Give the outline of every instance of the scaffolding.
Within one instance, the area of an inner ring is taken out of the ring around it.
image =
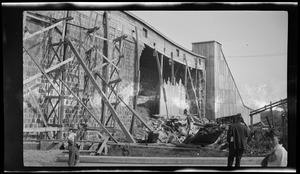
[[[126,140],[130,143],[135,143],[132,133],[133,121],[135,117],[141,121],[145,126],[147,131],[152,131],[152,128],[148,126],[138,113],[132,108],[119,96],[117,91],[118,85],[122,80],[120,77],[120,69],[118,66],[124,57],[123,48],[123,40],[128,37],[132,37],[138,48],[138,40],[132,36],[128,36],[122,32],[120,36],[113,39],[109,39],[109,20],[107,10],[103,13],[102,26],[97,26],[96,22],[99,17],[97,13],[94,26],[90,28],[86,28],[80,25],[70,23],[73,19],[69,11],[64,11],[64,17],[59,19],[36,13],[30,12],[24,12],[23,21],[23,53],[29,57],[39,69],[40,73],[31,76],[23,81],[24,89],[28,89],[24,94],[24,99],[29,105],[37,107],[36,111],[40,116],[43,126],[38,128],[24,128],[24,133],[29,132],[46,132],[46,139],[61,139],[63,134],[68,132],[70,125],[74,123],[74,118],[79,117],[81,127],[82,135],[79,140],[82,140],[86,131],[96,131],[98,135],[104,139],[109,139],[117,143],[118,142],[114,135],[114,128],[118,125],[126,137]],[[37,60],[26,46],[25,42],[31,38],[40,36],[41,33],[46,33],[47,44],[44,48],[41,61]],[[116,110],[120,103],[124,104],[132,114],[132,119],[130,131],[125,127]],[[32,87],[27,84],[40,77],[44,83],[43,101],[39,101],[32,93]],[[93,91],[96,91],[101,97],[101,115],[96,115],[93,108],[89,103]],[[43,23],[45,27],[38,31],[31,33],[26,26],[26,21],[30,19]],[[74,26],[84,34],[84,39],[74,42],[68,31],[68,26]],[[87,126],[87,122],[94,120],[98,124],[95,127]],[[103,37],[95,32],[102,28],[105,32]],[[66,99],[72,103],[71,107],[64,106]],[[99,45],[96,39],[103,41],[103,50]],[[33,103],[28,103],[27,94],[31,97]],[[59,38],[57,42],[53,41],[54,37]],[[84,79],[80,79],[82,72]],[[81,56],[83,51],[85,56]],[[70,82],[76,82],[72,85]],[[82,90],[79,89],[82,85]],[[108,50],[112,48],[111,52]]]

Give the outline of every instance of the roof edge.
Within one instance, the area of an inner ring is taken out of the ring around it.
[[[161,36],[176,46],[184,50],[193,55],[198,57],[203,58],[205,59],[206,57],[202,55],[197,54],[178,44],[160,32],[152,26],[137,16],[132,13],[128,11],[122,11],[122,12],[127,14],[128,15],[129,15],[134,18],[138,21],[147,26],[152,30],[157,33],[157,34]]]
[[[215,42],[221,45],[223,45],[221,43],[215,40],[211,40],[207,41],[203,41],[197,42],[192,42],[192,44],[196,44],[205,43]]]

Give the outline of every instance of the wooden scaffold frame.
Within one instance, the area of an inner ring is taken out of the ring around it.
[[[31,96],[43,122],[43,126],[38,128],[24,128],[24,132],[46,132],[48,139],[62,139],[62,133],[68,131],[71,123],[70,115],[74,117],[77,113],[79,106],[83,107],[83,111],[80,115],[82,120],[87,121],[92,119],[100,126],[92,127],[83,127],[84,132],[88,130],[97,131],[102,138],[106,140],[110,139],[117,143],[118,142],[111,132],[117,123],[126,137],[129,143],[135,143],[135,140],[131,134],[124,125],[116,110],[118,104],[123,103],[129,110],[132,114],[132,120],[136,117],[142,122],[149,131],[153,131],[135,110],[130,107],[118,94],[116,90],[118,83],[122,81],[119,75],[119,64],[121,59],[124,58],[123,51],[123,41],[127,36],[122,31],[122,35],[112,40],[108,39],[108,29],[109,23],[108,12],[104,12],[103,26],[95,26],[99,15],[97,13],[95,25],[91,28],[87,28],[73,24],[69,22],[74,18],[70,16],[69,11],[64,11],[64,17],[60,19],[30,12],[24,12],[23,24],[24,34],[23,42],[26,42],[30,38],[39,36],[42,33],[48,32],[48,40],[54,31],[60,38],[60,42],[54,44],[50,41],[43,59],[48,58],[48,62],[46,66],[42,66],[40,62],[35,57],[31,55],[30,50],[23,44],[24,55],[26,53],[38,68],[40,72],[24,80],[23,85],[31,92],[31,88],[28,83],[40,77],[44,77],[48,84],[45,99],[41,106],[32,94]],[[104,104],[103,112],[101,117],[97,116],[88,105],[89,97],[87,90],[90,85],[101,95],[101,100]],[[86,30],[84,40],[75,45],[68,33],[68,26],[72,25],[80,28],[80,35],[82,30]],[[25,35],[27,19],[33,19],[44,23],[48,26],[39,31]],[[81,96],[76,88],[70,86],[67,80],[77,78],[78,83],[80,82],[79,77],[79,66],[83,69],[85,80],[84,89]],[[91,60],[94,54],[94,60],[102,58],[102,67],[107,67],[105,75],[94,69],[95,64]],[[66,98],[76,101],[77,103],[72,110],[68,110],[69,116],[65,115],[66,111],[64,104]],[[97,39],[102,39],[107,46],[103,53],[98,49],[99,47],[95,41]],[[105,38],[98,35],[95,32],[103,27],[106,34]],[[113,44],[113,50],[110,56],[108,49],[110,44]],[[48,122],[52,116],[58,121],[52,123]],[[119,56],[113,59],[115,50],[119,51]],[[115,97],[115,102],[111,103],[110,100],[112,93]],[[84,59],[79,52],[83,49],[85,53]],[[96,79],[100,77],[102,84],[102,88]],[[87,120],[84,116],[85,112],[89,116]],[[100,133],[100,130],[105,132],[106,136]],[[53,96],[53,91],[57,93]],[[57,102],[52,102],[54,98]],[[108,127],[109,123],[113,127]],[[42,111],[41,107],[46,108]],[[73,74],[69,73],[74,70]],[[62,30],[58,29],[62,26]],[[74,73],[78,73],[77,77]],[[108,114],[107,121],[105,119]]]

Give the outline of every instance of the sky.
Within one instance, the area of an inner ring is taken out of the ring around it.
[[[169,38],[178,44],[191,51],[193,42],[208,41],[214,40],[220,43],[226,60],[245,105],[253,109],[257,109],[271,103],[287,97],[287,47],[288,13],[284,11],[129,11],[140,18]]]

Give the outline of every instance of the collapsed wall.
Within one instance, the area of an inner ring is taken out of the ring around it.
[[[125,137],[117,123],[110,117],[111,113],[108,111],[104,114],[102,98],[92,83],[71,49],[61,39],[63,34],[69,39],[77,52],[93,75],[97,83],[103,90],[106,86],[97,74],[111,76],[110,81],[121,79],[115,88],[116,92],[130,108],[135,108],[134,101],[138,94],[150,97],[157,103],[163,97],[159,94],[158,71],[156,64],[150,68],[146,65],[142,67],[142,54],[147,46],[151,48],[150,55],[155,50],[164,55],[165,62],[173,62],[180,65],[183,71],[185,65],[184,54],[191,69],[193,79],[199,79],[193,82],[197,87],[198,99],[204,102],[205,96],[203,80],[207,77],[203,74],[205,66],[203,58],[180,47],[159,33],[151,27],[127,13],[116,11],[76,11],[29,11],[24,14],[24,34],[25,38],[36,32],[55,24],[61,19],[61,24],[56,27],[24,40],[23,63],[24,92],[23,109],[23,130],[44,127],[46,122],[51,127],[67,127],[71,124],[84,122],[93,127],[99,127],[99,125],[86,110],[74,97],[69,90],[61,84],[59,80],[52,80],[61,78],[71,89],[87,106],[99,120],[104,120],[103,125],[114,127],[118,130],[114,135],[121,139]],[[127,130],[131,129],[133,113],[122,103],[118,103],[115,109]],[[40,71],[33,59],[45,70],[53,67],[72,58],[70,62],[51,71],[48,75],[54,85],[55,89],[43,74],[36,78]],[[171,77],[173,73],[178,83],[179,70],[177,75],[174,67],[163,70],[164,80]],[[123,49],[120,54],[114,43],[106,44],[105,38],[111,41],[123,35],[127,35],[118,46]],[[145,105],[149,110],[148,116],[159,112],[159,105]],[[110,94],[111,90],[107,89],[110,104],[116,102],[116,96]],[[107,62],[103,55],[107,56],[115,65],[120,70],[116,73],[113,66]],[[190,99],[195,95],[188,91],[191,109],[196,104],[191,104],[196,99]],[[64,138],[66,134],[60,135],[54,132],[51,136],[58,138]],[[36,133],[25,132],[24,135],[37,137]],[[202,66],[195,67],[196,62],[201,59]],[[202,102],[200,107],[202,111],[201,115],[205,116]],[[145,77],[136,76],[143,71]],[[199,76],[194,78],[196,68]],[[155,60],[154,56],[146,58]],[[92,132],[87,135],[95,136]],[[64,23],[65,17],[69,19]],[[43,133],[37,136],[45,136]],[[135,88],[138,83],[139,88]],[[137,109],[139,113],[143,111]]]

